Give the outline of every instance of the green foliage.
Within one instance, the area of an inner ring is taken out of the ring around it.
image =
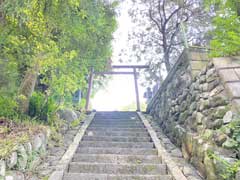
[[[5,97],[1,95],[0,96],[0,118],[1,116],[3,117],[12,118],[16,116],[16,110],[15,112],[17,105],[15,100],[11,98],[6,96],[7,97]]]
[[[235,180],[235,176],[238,171],[240,167],[240,161],[237,161],[233,163],[230,163],[227,161],[218,156],[219,155],[214,154],[214,152],[210,151],[208,151],[208,155],[210,158],[215,160],[222,164],[222,166],[225,168],[220,170],[223,172],[220,174],[223,179],[226,180]]]
[[[30,100],[29,111],[29,115],[32,117],[43,120],[47,121],[49,117],[51,118],[56,111],[58,107],[57,106],[54,99],[51,97],[45,97],[47,96],[40,92],[35,91],[37,92],[34,92]]]
[[[76,127],[80,125],[78,124],[82,123],[80,122],[86,118],[86,117],[85,113],[81,113],[80,117],[77,119],[71,122],[70,126],[71,128],[75,128]]]
[[[212,56],[221,56],[238,55],[240,51],[240,2],[237,0],[229,0],[225,1],[221,0],[211,0],[209,1],[205,1],[207,6],[209,7],[212,5],[216,6],[215,7],[216,15],[213,19],[213,23],[214,29],[211,33],[213,37],[211,44],[212,52]]]
[[[45,0],[41,1],[35,0],[15,0],[13,1],[3,1],[0,5],[0,13],[4,16],[0,24],[0,92],[2,97],[0,97],[0,108],[5,105],[5,99],[8,99],[9,108],[0,113],[5,116],[12,115],[12,110],[16,110],[15,105],[17,104],[15,99],[24,76],[29,69],[31,70],[38,63],[40,68],[38,73],[41,77],[38,84],[44,85],[47,88],[43,90],[36,88],[37,92],[33,94],[30,105],[30,115],[45,119],[54,113],[59,106],[71,106],[69,99],[78,88],[85,91],[88,71],[92,65],[97,72],[105,69],[111,56],[111,45],[112,35],[116,27],[116,23],[114,9],[117,3],[107,4],[99,0],[66,0],[62,1],[54,0]]]
[[[16,151],[19,144],[22,144],[28,141],[29,140],[29,136],[27,134],[23,134],[23,135],[12,138],[2,139],[0,139],[0,158],[3,159],[9,156],[12,152]]]
[[[240,147],[240,119],[239,117],[235,119],[232,122],[225,126],[221,128],[221,131],[226,132],[224,131],[229,131],[231,132],[231,136],[225,143],[226,146],[232,149],[238,150]]]

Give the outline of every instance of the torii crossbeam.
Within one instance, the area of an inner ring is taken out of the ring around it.
[[[89,109],[90,99],[93,82],[94,75],[133,75],[134,77],[135,92],[136,96],[137,111],[141,111],[140,106],[139,92],[138,88],[137,75],[137,69],[147,69],[150,67],[146,65],[114,65],[113,64],[112,69],[131,69],[134,71],[124,72],[115,71],[101,72],[94,72],[94,68],[91,68],[91,69],[88,82],[88,90],[86,100],[86,104],[85,109],[88,113]]]

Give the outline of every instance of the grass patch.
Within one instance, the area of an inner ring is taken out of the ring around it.
[[[0,118],[0,159],[4,159],[9,156],[12,152],[16,151],[19,144],[23,144],[29,141],[31,136],[32,136],[41,132],[46,131],[47,131],[48,127],[38,123],[34,121],[29,121],[17,122],[10,120],[6,118]]]

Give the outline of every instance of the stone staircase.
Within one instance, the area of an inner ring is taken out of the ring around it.
[[[172,176],[168,174],[166,165],[161,162],[161,158],[157,155],[157,151],[144,125],[138,117],[136,113],[132,112],[98,112],[88,128],[80,144],[78,149],[69,165],[68,171],[64,175],[64,180],[172,180]]]

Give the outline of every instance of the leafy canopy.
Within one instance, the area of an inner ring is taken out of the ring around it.
[[[240,1],[238,0],[209,0],[211,1],[206,1],[207,8],[208,7],[214,7],[215,9],[215,16],[213,20],[213,23],[214,29],[212,33],[213,38],[211,42],[211,47],[213,50],[212,56],[222,56],[235,55],[239,54],[240,50]]]
[[[55,99],[55,103],[65,103],[66,98],[70,96],[78,89],[84,89],[86,86],[87,75],[91,65],[97,70],[102,70],[107,67],[108,60],[111,56],[111,45],[112,35],[116,27],[114,8],[117,3],[107,4],[99,0],[31,0],[11,0],[9,1],[3,1],[0,5],[0,99],[6,100],[14,104],[21,83],[26,72],[37,64],[39,67],[39,80],[38,84],[44,84],[46,88],[43,93],[46,94],[46,102],[50,96]],[[0,102],[0,108],[4,105]]]

